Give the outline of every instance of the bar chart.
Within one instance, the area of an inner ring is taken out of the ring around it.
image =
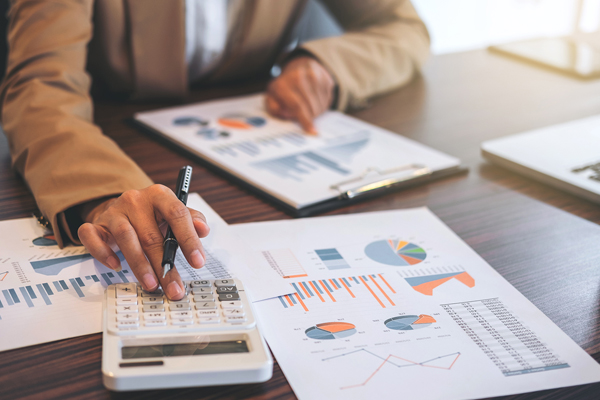
[[[300,133],[292,131],[287,131],[273,134],[268,134],[249,140],[245,140],[232,142],[213,146],[211,150],[221,155],[236,157],[243,155],[254,157],[259,156],[265,150],[272,148],[282,148],[286,146],[292,148],[302,148],[306,143],[306,138]]]
[[[455,280],[461,283],[466,287],[471,288],[475,287],[475,279],[460,266],[445,266],[443,267],[432,267],[428,268],[398,271],[397,272],[414,290],[424,295],[433,296],[435,289],[451,280]]]

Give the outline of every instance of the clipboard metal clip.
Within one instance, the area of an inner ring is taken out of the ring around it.
[[[399,167],[382,171],[377,168],[368,168],[359,176],[330,186],[330,189],[337,190],[340,194],[340,198],[351,199],[404,183],[407,183],[421,177],[429,176],[433,173],[430,168],[424,165],[418,164],[409,164]],[[369,181],[368,177],[377,177],[377,179]],[[358,186],[350,186],[358,183]],[[366,181],[366,183],[362,184],[359,183]],[[411,171],[408,175],[406,171]],[[380,179],[386,176],[388,177]]]

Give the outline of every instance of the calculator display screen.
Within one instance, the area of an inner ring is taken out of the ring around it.
[[[226,341],[203,343],[186,343],[168,344],[148,346],[128,346],[122,348],[122,359],[152,358],[159,357],[194,356],[217,354],[238,353],[247,353],[249,350],[246,341],[239,340],[233,341]]]

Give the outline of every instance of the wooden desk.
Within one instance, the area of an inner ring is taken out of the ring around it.
[[[338,214],[421,206],[427,205],[495,268],[596,359],[600,358],[599,308],[600,300],[600,206],[558,191],[486,163],[479,156],[479,143],[484,140],[600,113],[600,81],[582,82],[541,70],[481,51],[433,57],[425,68],[424,78],[418,77],[407,87],[374,100],[370,108],[354,113],[358,117],[459,157],[470,167],[470,173],[386,196],[332,212]],[[121,394],[109,392],[102,387],[100,366],[101,334],[97,334],[0,353],[0,397],[5,398],[176,398],[180,399],[273,398],[295,398],[291,389],[277,364],[272,379],[264,384]],[[98,102],[96,109],[97,122],[155,181],[174,187],[176,170],[186,162],[194,166],[193,188],[229,223],[271,220],[289,218],[286,214],[155,141],[124,122],[133,112],[167,106],[159,103],[138,105]],[[0,219],[28,217],[35,207],[34,201],[21,179],[11,171],[6,139],[0,138]],[[514,396],[519,399],[598,399],[600,384]],[[251,84],[235,87],[213,88],[194,93],[189,100],[196,101],[258,91],[264,84]]]

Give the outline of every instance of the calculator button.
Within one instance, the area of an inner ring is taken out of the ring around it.
[[[187,319],[192,319],[193,317],[193,315],[191,311],[171,311],[170,316],[172,317],[170,318]]]
[[[169,309],[172,311],[177,311],[190,310],[191,308],[190,304],[188,303],[172,303],[169,305]]]
[[[144,313],[151,312],[161,312],[165,311],[164,305],[162,304],[150,304],[148,305],[143,305],[143,311]]]
[[[117,321],[117,326],[122,329],[128,329],[135,328],[139,327],[139,321]]]
[[[212,317],[217,317],[219,316],[218,311],[214,310],[198,310],[197,312],[196,310],[196,314],[199,318]]]
[[[172,304],[185,304],[189,303],[189,298],[187,297],[183,297],[182,299],[178,300],[169,300],[169,303]]]
[[[202,324],[215,324],[220,323],[220,318],[216,317],[201,317],[203,318],[199,318],[199,323]]]
[[[195,302],[212,301],[214,301],[214,298],[212,294],[202,294],[198,295],[194,295],[193,298]]]
[[[150,313],[145,313],[144,315],[144,319],[147,321],[151,320],[155,321],[162,320],[166,320],[166,314],[163,312],[152,312]]]
[[[192,325],[193,323],[193,319],[189,318],[191,319],[175,318],[177,319],[172,319],[171,322],[174,325]]]
[[[217,294],[230,293],[237,293],[237,288],[234,286],[221,286],[216,288],[216,292]]]
[[[216,280],[214,284],[218,287],[223,286],[235,286],[235,284],[234,280],[230,279],[225,279],[223,280]]]
[[[241,301],[224,301],[219,304],[221,304],[221,308],[226,309],[239,309],[243,308],[243,305]]]
[[[223,294],[219,294],[219,300],[222,301],[231,301],[240,300],[239,294],[237,293],[227,293]]]
[[[234,316],[245,316],[245,314],[244,310],[238,309],[225,309],[227,310],[223,310],[223,314],[225,317]]]
[[[200,310],[203,309],[216,309],[216,303],[212,301],[208,301],[206,302],[202,302],[196,303],[196,309]]]
[[[194,287],[192,290],[193,295],[210,294],[212,293],[212,288],[208,287]]]
[[[117,306],[115,307],[116,311],[117,314],[136,313],[138,312],[138,306],[136,305],[126,305],[124,306]]]
[[[137,297],[137,285],[134,283],[122,283],[120,284],[116,284],[116,297],[119,298],[128,298]]]
[[[142,300],[142,304],[163,304],[164,300],[163,297],[143,297]]]
[[[116,305],[137,305],[138,303],[137,298],[117,298],[116,301]]]
[[[211,281],[207,280],[196,280],[190,282],[190,286],[193,288],[202,287],[210,287],[211,285]]]
[[[137,313],[129,313],[125,314],[117,314],[116,319],[118,321],[135,321],[139,320],[139,314]]]
[[[143,290],[142,291],[141,296],[144,297],[159,297],[163,296],[163,293],[161,289],[157,289],[156,291],[150,292]]]
[[[246,321],[246,317],[244,316],[227,316],[226,318],[226,322],[233,323],[241,323]]]
[[[166,326],[166,320],[146,320],[145,322],[145,326],[147,327],[162,326]]]

